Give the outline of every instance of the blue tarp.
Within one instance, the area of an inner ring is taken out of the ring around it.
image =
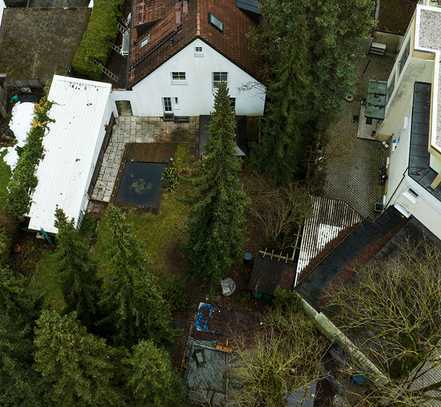
[[[204,303],[200,303],[198,309],[195,320],[195,327],[197,331],[202,332],[209,332],[209,321],[211,318],[213,314],[214,310],[214,306],[210,304]]]

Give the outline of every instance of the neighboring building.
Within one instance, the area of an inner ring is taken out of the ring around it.
[[[390,156],[388,163],[386,189],[384,199],[385,207],[394,206],[406,217],[414,216],[440,239],[441,237],[441,74],[440,68],[441,34],[441,7],[418,5],[414,16],[404,38],[401,49],[387,83],[375,83],[374,95],[368,96],[367,116],[371,115],[378,120],[375,138],[388,141],[390,147]]]
[[[228,82],[231,99],[237,115],[257,116],[263,114],[265,101],[265,88],[257,78],[258,65],[252,56],[247,35],[255,25],[259,17],[259,2],[252,1],[218,0],[160,0],[153,2],[145,0],[134,0],[131,17],[130,40],[127,75],[127,89],[114,91],[113,96],[115,100],[129,102],[134,116],[163,116],[167,117],[208,115],[212,112],[216,88],[220,82]]]
[[[102,150],[103,142],[110,133],[110,125],[114,105],[111,99],[111,84],[66,77],[55,75],[47,98],[55,103],[49,111],[49,117],[56,121],[48,125],[48,129],[43,141],[44,149],[44,157],[40,163],[36,173],[38,184],[33,194],[31,207],[29,213],[29,229],[37,231],[43,231],[56,234],[57,230],[54,224],[56,207],[63,209],[66,215],[78,225],[88,205],[90,186],[97,173],[96,169],[98,158]]]

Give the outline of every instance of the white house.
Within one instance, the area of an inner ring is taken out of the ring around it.
[[[441,240],[441,75],[440,67],[441,35],[441,8],[423,4],[419,4],[404,39],[394,67],[387,82],[385,116],[376,129],[378,139],[388,140],[390,147],[390,156],[388,160],[388,176],[384,201],[386,207],[393,205],[406,217],[414,216]]]
[[[66,77],[56,75],[53,79],[49,94],[47,99],[54,103],[48,114],[55,122],[49,124],[47,132],[43,140],[44,150],[44,156],[39,165],[36,173],[38,184],[33,194],[31,207],[29,213],[29,229],[37,231],[43,231],[56,234],[57,230],[54,224],[56,207],[63,209],[68,218],[73,218],[76,226],[80,221],[87,207],[89,200],[88,191],[106,133],[106,126],[110,122],[113,111],[114,104],[111,98],[111,84]]]
[[[143,0],[137,0],[134,4],[131,16],[130,43],[127,89],[115,89],[111,97],[117,102],[124,101],[129,104],[133,115],[142,116],[192,116],[207,115],[212,112],[216,87],[223,81],[228,83],[231,98],[237,115],[254,116],[263,114],[265,102],[265,87],[256,79],[258,67],[249,48],[248,34],[258,19],[258,1],[216,0],[218,1],[202,0],[193,1],[183,0],[158,0],[154,2]]]

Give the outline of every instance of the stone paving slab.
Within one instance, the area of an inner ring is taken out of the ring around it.
[[[328,130],[328,143],[325,149],[326,171],[325,181],[323,189],[325,196],[335,199],[342,199],[348,203],[365,218],[373,218],[377,215],[374,210],[375,202],[381,202],[384,190],[379,181],[380,170],[385,164],[387,152],[380,142],[357,138],[358,124],[353,118],[360,115],[360,103],[365,94],[367,87],[367,83],[369,79],[383,80],[387,79],[394,62],[394,57],[384,56],[369,56],[360,60],[358,68],[359,72],[359,80],[354,101],[350,103],[344,102],[343,109]]]
[[[110,202],[112,194],[122,160],[126,144],[129,143],[153,143],[180,142],[175,139],[176,130],[181,129],[185,129],[189,130],[195,134],[198,128],[198,119],[194,118],[188,123],[163,122],[161,118],[152,118],[132,116],[121,116],[116,119],[109,144],[105,152],[99,174],[91,198],[93,200],[105,202]]]

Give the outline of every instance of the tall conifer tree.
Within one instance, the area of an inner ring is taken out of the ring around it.
[[[50,388],[50,396],[54,405],[67,407],[82,406],[87,407],[106,406],[124,406],[123,400],[116,385],[119,376],[118,365],[121,355],[115,350],[109,347],[103,339],[95,337],[87,332],[85,327],[78,322],[74,313],[61,316],[54,311],[43,311],[37,322],[34,342],[35,346],[35,367],[44,377]]]
[[[223,82],[218,88],[215,100],[214,112],[211,117],[210,128],[210,137],[208,141],[200,172],[195,181],[197,193],[190,219],[189,229],[190,233],[189,252],[191,267],[194,274],[207,279],[218,279],[222,277],[237,257],[242,249],[244,234],[244,216],[246,200],[239,177],[240,173],[240,162],[235,153],[235,116],[230,103],[227,85]]]
[[[107,211],[99,227],[98,248],[98,265],[103,276],[103,282],[101,304],[109,322],[113,325],[115,343],[131,346],[135,344],[141,339],[152,339],[157,343],[170,342],[172,332],[170,326],[171,317],[169,307],[163,296],[161,289],[155,277],[148,268],[146,257],[139,241],[135,238],[132,226],[121,209],[111,206]]]
[[[67,307],[67,312],[77,311],[78,317],[85,325],[89,327],[93,324],[96,313],[97,291],[98,282],[96,276],[96,269],[89,255],[89,247],[88,240],[84,238],[75,227],[73,220],[69,221],[61,209],[57,209],[55,226],[58,228],[57,243],[57,247],[54,255],[56,259],[55,264],[56,269],[61,277],[62,275],[64,296]]]

